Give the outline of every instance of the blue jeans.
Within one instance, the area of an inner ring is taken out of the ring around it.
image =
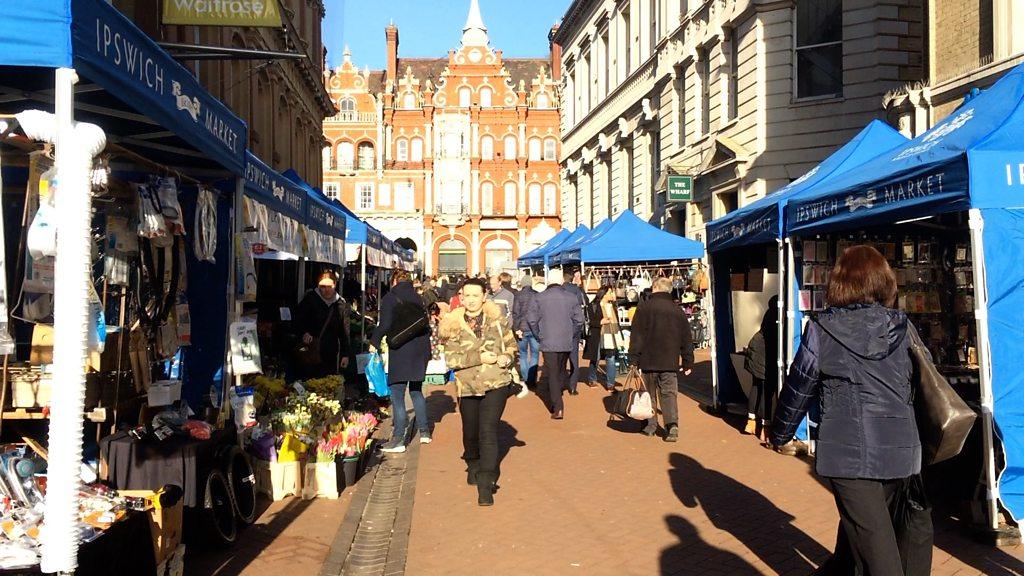
[[[537,369],[539,361],[539,342],[532,332],[524,331],[522,339],[518,340],[518,345],[520,357],[520,368],[521,374],[525,382],[531,386],[536,383],[537,377]]]
[[[603,351],[606,355],[604,358],[606,365],[606,388],[610,389],[614,387],[617,373],[616,359],[614,351]],[[598,375],[598,366],[599,362],[596,358],[590,361],[589,374],[589,381],[596,382]]]
[[[406,389],[408,388],[413,404],[417,429],[421,432],[429,432],[429,427],[426,408],[425,399],[422,393],[422,382],[403,382],[389,385],[390,397],[392,405],[392,412],[394,427],[393,439],[398,439],[404,443],[408,424],[408,418],[405,403]]]

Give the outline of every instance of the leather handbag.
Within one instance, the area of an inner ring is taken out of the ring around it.
[[[616,386],[612,394],[611,409],[611,417],[627,418],[639,420],[645,420],[654,416],[651,398],[644,385],[639,370],[636,366],[631,366],[624,383]]]
[[[330,306],[324,323],[318,335],[307,344],[300,340],[293,351],[294,360],[298,366],[311,366],[321,364],[323,360],[320,353],[320,342],[331,319],[337,302]]]
[[[914,365],[913,386],[915,415],[922,445],[922,464],[929,465],[946,460],[959,454],[976,419],[977,415],[956,392],[935,366],[916,329],[911,324],[910,335],[910,353]]]

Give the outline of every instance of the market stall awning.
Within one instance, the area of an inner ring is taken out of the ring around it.
[[[711,253],[728,248],[756,244],[770,243],[782,238],[782,216],[788,199],[806,191],[825,184],[900,144],[907,142],[907,138],[883,122],[876,120],[870,123],[853,139],[798,179],[754,202],[713,221],[707,225],[708,249]]]
[[[569,238],[554,250],[549,256],[549,262],[556,265],[562,265],[575,263],[579,263],[579,247],[585,242],[599,237],[605,233],[610,227],[614,221],[613,219],[605,219],[586,234],[575,238]]]
[[[244,209],[245,227],[255,230],[260,241],[276,252],[260,254],[260,257],[268,259],[296,259],[303,255],[301,228],[305,225],[306,215],[307,193],[293,182],[271,168],[252,153],[247,151],[244,189],[245,203]]]
[[[1024,206],[1024,180],[1020,171],[1021,129],[1024,125],[1024,67],[1019,66],[1009,72],[990,88],[963,104],[944,120],[920,136],[903,144],[824,185],[813,187],[791,198],[786,209],[786,233],[801,234],[887,223],[976,207],[985,208]]]
[[[566,247],[571,245],[587,237],[591,231],[586,225],[580,225],[560,243],[552,245],[548,248],[540,255],[543,264],[547,266],[558,265],[553,259],[553,256],[557,254]]]
[[[574,249],[568,258],[588,264],[633,263],[650,263],[703,258],[705,250],[702,243],[662,230],[642,220],[631,211],[626,210],[615,219],[612,223],[601,235],[581,243],[579,247]]]
[[[108,133],[108,145],[116,145],[169,167],[227,169],[240,176],[245,168],[245,148],[248,136],[246,124],[207,91],[191,73],[111,5],[102,0],[43,0],[36,2],[0,1],[0,112],[17,112],[32,108],[51,108],[54,97],[52,68],[73,67],[80,77],[75,96],[75,120],[95,123]]]
[[[543,264],[543,252],[548,249],[557,246],[569,236],[571,232],[564,228],[560,230],[546,242],[533,250],[519,257],[517,261],[518,266],[523,267],[529,267]]]
[[[325,197],[301,178],[295,170],[289,169],[281,174],[305,192],[305,203],[306,207],[304,221],[306,228],[306,257],[311,260],[342,265],[346,262],[344,246],[347,227],[347,218],[337,205]]]

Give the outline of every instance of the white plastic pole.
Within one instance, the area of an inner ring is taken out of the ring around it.
[[[977,332],[978,355],[980,367],[980,399],[982,411],[983,452],[984,462],[984,475],[986,487],[986,506],[990,528],[998,531],[999,523],[997,501],[999,495],[997,483],[993,432],[994,418],[994,400],[992,382],[991,350],[989,336],[987,274],[985,266],[983,233],[984,229],[984,221],[980,209],[969,209],[969,221],[972,249],[973,271],[973,281],[975,289],[975,313]]]
[[[784,243],[780,238],[777,242],[777,258],[779,274],[776,318],[777,324],[777,344],[776,348],[777,366],[777,379],[776,396],[780,395],[784,384],[787,366],[784,342],[786,337],[786,326],[787,322],[784,315],[787,309],[785,305],[789,291],[788,282],[789,278],[786,266],[786,252]],[[775,398],[767,398],[766,404],[774,402]]]
[[[364,244],[360,249],[361,271],[360,277],[361,297],[361,339],[365,344],[366,331],[365,327],[366,319],[366,252],[368,248],[368,244]]]
[[[707,262],[707,275],[709,283],[706,312],[709,335],[710,352],[712,368],[712,408],[717,411],[719,408],[719,385],[717,350],[717,328],[715,320],[715,280],[713,272],[713,260],[710,252],[707,252],[706,260]]]
[[[91,198],[90,175],[93,156],[105,147],[105,136],[97,126],[73,122],[74,91],[77,75],[73,69],[60,68],[55,71],[55,112],[53,116],[41,113],[33,119],[52,125],[50,139],[34,133],[27,122],[19,120],[30,137],[55,142],[57,178],[57,252],[55,266],[53,380],[62,390],[52,398],[49,426],[48,487],[44,503],[45,527],[42,537],[42,571],[46,573],[73,573],[76,567],[79,542],[79,497],[85,387],[85,367],[87,359],[89,320],[89,294],[91,278]]]
[[[796,269],[792,238],[788,237],[785,239],[786,253],[786,265],[787,263],[785,278],[786,288],[785,293],[787,296],[785,309],[786,311],[786,319],[788,330],[788,337],[785,342],[786,358],[785,368],[787,372],[795,357],[794,335],[802,331],[800,327],[795,325],[796,313],[794,309],[794,297],[799,295],[794,293],[793,288],[793,282]]]

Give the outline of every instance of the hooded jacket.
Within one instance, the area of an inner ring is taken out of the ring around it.
[[[388,384],[393,384],[405,382],[421,382],[425,379],[426,367],[431,357],[430,336],[429,332],[414,338],[399,348],[389,350],[388,373]],[[406,281],[396,284],[381,300],[379,322],[369,341],[377,348],[381,348],[382,340],[391,329],[395,309],[399,301],[423,304],[422,298],[415,290],[411,282]]]
[[[903,312],[876,305],[861,304],[842,308],[830,308],[809,322],[780,400],[773,425],[773,442],[778,446],[792,439],[797,427],[813,402],[817,401],[821,411],[816,469],[820,476],[841,478],[892,479],[905,478],[921,471],[921,446],[914,414],[911,383],[913,368],[909,351],[908,320]]]
[[[439,327],[439,337],[444,346],[446,364],[454,371],[459,396],[481,396],[490,390],[501,388],[509,385],[512,379],[511,368],[517,365],[518,347],[511,325],[499,306],[491,302],[485,302],[481,312],[483,325],[480,338],[476,335],[467,322],[465,308],[455,308],[441,319]],[[492,352],[499,356],[504,355],[512,359],[508,367],[503,368],[497,364],[484,364],[481,360],[481,352]]]

